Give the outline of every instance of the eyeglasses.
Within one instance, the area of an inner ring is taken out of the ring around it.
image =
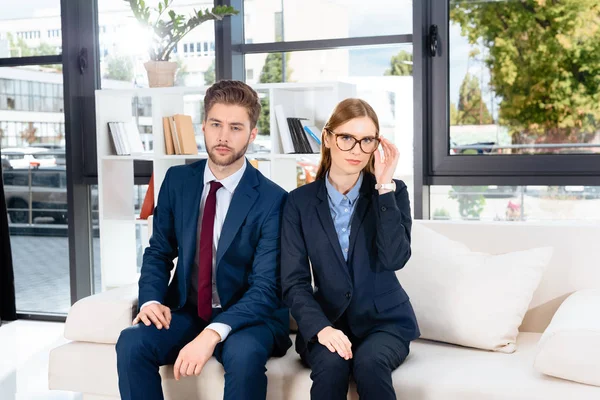
[[[360,148],[364,153],[369,154],[373,153],[377,148],[380,142],[379,138],[375,136],[369,137],[365,137],[359,140],[353,136],[347,133],[337,133],[330,130],[326,129],[327,132],[334,135],[336,140],[336,144],[339,149],[343,151],[351,151],[358,143]]]

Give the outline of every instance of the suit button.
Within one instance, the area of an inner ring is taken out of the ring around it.
[[[387,207],[383,206],[380,208],[382,209],[380,210],[385,212],[387,209]]]
[[[351,295],[350,291],[349,293],[348,291],[345,295],[347,299],[350,299]]]

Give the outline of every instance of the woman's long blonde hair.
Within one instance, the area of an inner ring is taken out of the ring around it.
[[[366,117],[370,118],[376,126],[376,136],[379,137],[379,124],[377,115],[371,106],[364,100],[356,98],[348,98],[337,104],[325,125],[322,132],[321,145],[321,159],[317,174],[315,179],[324,179],[331,166],[332,161],[330,149],[325,146],[325,137],[338,127],[355,118]],[[374,170],[374,152],[362,172],[373,174]]]

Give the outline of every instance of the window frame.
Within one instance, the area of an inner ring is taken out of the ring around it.
[[[430,22],[426,26],[437,25],[439,33],[439,48],[435,57],[425,52],[424,77],[429,83],[430,92],[426,105],[429,110],[431,124],[426,131],[427,155],[427,172],[425,181],[429,184],[450,185],[504,184],[511,185],[600,185],[600,154],[510,155],[479,156],[475,155],[450,155],[449,104],[449,52],[450,48],[449,37],[450,22],[449,17],[449,0],[428,0],[430,11],[421,17]],[[427,28],[423,42],[427,42]]]

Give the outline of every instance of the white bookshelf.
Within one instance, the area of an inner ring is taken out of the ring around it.
[[[162,117],[178,114],[190,114],[186,100],[202,100],[207,88],[176,88],[149,88],[121,90],[96,90],[96,110],[98,165],[99,223],[100,233],[101,275],[103,290],[136,282],[138,278],[137,263],[136,228],[142,229],[143,247],[147,244],[147,222],[137,220],[134,209],[134,180],[133,165],[136,160],[151,161],[153,165],[155,205],[159,190],[167,170],[172,166],[185,164],[189,160],[197,160],[207,158],[206,152],[195,155],[166,155]],[[352,84],[341,82],[319,83],[310,84],[286,83],[253,85],[254,89],[261,93],[268,93],[270,101],[270,152],[248,153],[246,158],[268,160],[270,165],[268,177],[288,191],[296,188],[297,171],[296,163],[299,158],[319,159],[319,154],[282,154],[282,146],[274,110],[275,105],[282,105],[287,117],[299,117],[308,118],[314,126],[321,128],[336,104],[343,99],[356,96],[356,87]],[[139,118],[151,123],[153,148],[151,152],[138,155],[122,156],[116,155],[108,127],[108,122],[128,122],[134,120],[132,102],[135,97],[150,98],[153,115]],[[197,132],[197,141],[201,140],[201,132]]]

